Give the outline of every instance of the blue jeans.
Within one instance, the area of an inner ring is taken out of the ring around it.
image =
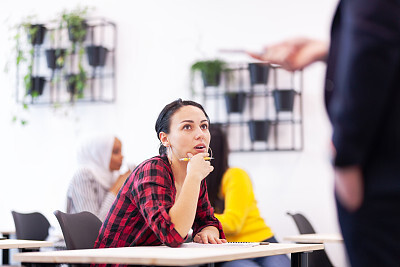
[[[279,255],[263,257],[247,259],[230,261],[228,262],[224,262],[217,265],[217,266],[222,267],[261,267],[259,266],[266,267],[290,267],[291,264],[288,256],[283,254],[284,255]],[[264,241],[266,241],[272,243],[278,243],[274,236]]]

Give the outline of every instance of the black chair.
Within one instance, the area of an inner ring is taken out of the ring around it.
[[[99,232],[102,222],[98,217],[91,213],[86,211],[78,213],[72,214],[67,214],[58,210],[54,212],[61,227],[66,244],[67,249],[71,250],[80,249],[89,249],[93,248]]]
[[[325,251],[326,250],[318,250],[308,254],[308,266],[311,267],[329,267],[333,266],[328,256]],[[314,229],[308,219],[303,215],[299,213],[291,214],[293,213],[287,212],[287,215],[291,216],[294,220],[301,235],[302,234],[312,234],[316,233]]]
[[[16,233],[16,239],[32,240],[36,240],[43,241],[48,237],[48,235],[50,224],[46,217],[42,214],[38,212],[28,213],[20,213],[12,210],[12,214],[14,221]]]

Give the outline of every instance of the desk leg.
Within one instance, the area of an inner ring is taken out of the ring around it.
[[[307,267],[308,265],[308,252],[302,252],[298,253],[291,253],[291,267]]]
[[[3,249],[2,252],[2,264],[5,265],[9,265],[9,249]],[[10,235],[8,234],[4,234],[2,235],[8,239],[10,238]]]

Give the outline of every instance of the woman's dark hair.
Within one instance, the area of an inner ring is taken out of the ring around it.
[[[179,99],[172,102],[164,107],[162,111],[160,113],[158,117],[155,126],[155,128],[157,135],[158,140],[160,132],[165,132],[163,133],[169,134],[170,130],[171,117],[182,107],[185,106],[194,106],[202,110],[206,117],[208,121],[210,121],[208,116],[201,104],[188,100],[183,100],[179,98]],[[166,154],[166,147],[161,144],[163,143],[160,143],[159,152],[160,155]]]
[[[213,152],[213,157],[212,164],[214,169],[206,178],[207,187],[209,199],[211,204],[214,208],[216,213],[222,213],[224,209],[224,199],[219,197],[219,193],[221,188],[222,179],[224,174],[228,168],[228,159],[229,149],[228,144],[227,137],[225,133],[220,124],[212,124],[209,129],[211,136],[210,146]]]

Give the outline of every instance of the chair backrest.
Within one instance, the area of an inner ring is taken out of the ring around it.
[[[333,265],[330,260],[325,250],[317,250],[319,251],[314,251],[308,255],[308,266],[311,267],[332,267]],[[291,214],[293,213],[287,212],[287,214],[293,218],[295,222],[300,233],[301,234],[312,234],[316,233],[314,229],[308,219],[303,215],[299,213]]]
[[[293,218],[295,222],[300,233],[301,234],[311,234],[316,233],[314,229],[311,224],[305,216],[299,213],[291,214],[293,213],[287,212],[287,214]]]
[[[86,211],[78,213],[72,214],[67,214],[58,210],[54,212],[61,227],[64,237],[66,243],[67,249],[71,250],[78,249],[89,249],[93,248],[99,232],[100,228],[102,224],[101,220],[95,215],[91,213]]]
[[[44,241],[48,236],[50,224],[46,217],[42,214],[38,212],[28,213],[20,213],[12,210],[12,214],[14,221],[16,231],[16,235],[17,239],[34,240]]]

